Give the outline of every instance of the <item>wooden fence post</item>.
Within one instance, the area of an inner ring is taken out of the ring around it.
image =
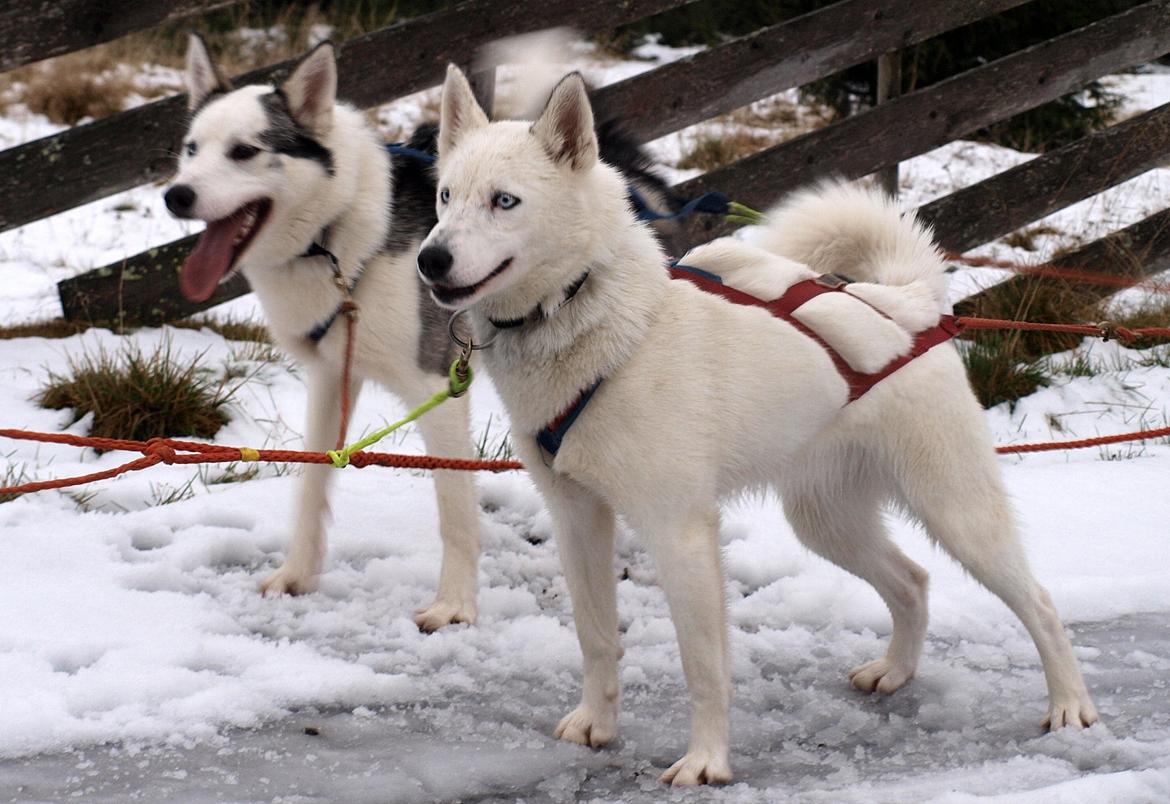
[[[877,91],[876,102],[880,104],[900,95],[902,75],[900,49],[883,53],[877,60]],[[880,170],[877,175],[879,184],[885,192],[895,198],[899,196],[899,167],[896,163]]]

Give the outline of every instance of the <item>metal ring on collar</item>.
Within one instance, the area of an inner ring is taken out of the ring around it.
[[[464,309],[455,312],[450,318],[448,328],[450,338],[462,349],[466,351],[477,351],[485,349],[491,346],[498,336],[498,332],[494,333],[489,339],[482,343],[475,343],[473,339],[464,340],[456,332],[455,326],[457,319],[467,311]]]

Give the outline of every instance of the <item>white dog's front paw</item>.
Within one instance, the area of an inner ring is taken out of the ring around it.
[[[730,782],[732,777],[727,751],[698,751],[692,750],[661,775],[660,781],[677,786],[693,786],[701,784],[722,784]]]
[[[261,591],[264,596],[278,596],[284,594],[298,595],[311,593],[317,589],[318,573],[295,566],[285,564],[265,580],[261,585]]]
[[[414,621],[421,631],[430,633],[450,624],[455,623],[461,623],[474,624],[477,616],[477,609],[474,603],[453,603],[437,598],[432,604],[416,610],[414,614]]]
[[[891,662],[887,658],[882,658],[857,667],[850,671],[849,676],[851,685],[862,692],[871,693],[875,691],[886,694],[892,693],[904,685],[913,675],[913,668],[907,668]]]
[[[564,717],[558,725],[554,733],[556,738],[596,748],[606,745],[616,737],[616,715],[601,715],[582,704]]]
[[[1098,712],[1086,692],[1084,695],[1051,702],[1048,713],[1042,723],[1043,727],[1050,731],[1056,731],[1066,726],[1076,729],[1088,727],[1098,721]]]

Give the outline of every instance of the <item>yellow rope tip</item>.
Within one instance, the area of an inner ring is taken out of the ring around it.
[[[260,454],[258,450],[250,448],[243,447],[239,449],[241,460],[247,462],[256,462],[260,461]]]
[[[349,453],[345,450],[329,450],[325,453],[330,459],[334,468],[345,468],[349,463]]]
[[[452,397],[459,397],[467,391],[472,383],[473,377],[472,371],[470,365],[464,359],[456,359],[451,365],[449,371],[449,392]]]

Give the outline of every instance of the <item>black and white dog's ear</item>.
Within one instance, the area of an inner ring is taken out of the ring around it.
[[[580,73],[574,72],[564,77],[555,88],[544,110],[531,129],[555,163],[569,165],[572,170],[579,171],[592,167],[598,160],[598,143],[594,127],[594,119],[584,80]]]
[[[459,68],[450,63],[442,93],[438,150],[440,157],[449,152],[468,131],[487,125],[488,119],[478,102],[467,79]]]
[[[230,82],[226,79],[212,60],[205,41],[198,33],[192,32],[189,36],[186,64],[186,82],[188,93],[188,109],[193,112],[214,92],[230,92],[232,88]]]
[[[290,114],[297,123],[319,136],[325,135],[331,127],[337,89],[337,73],[335,49],[331,42],[325,41],[314,47],[300,62],[281,88],[288,101]]]

